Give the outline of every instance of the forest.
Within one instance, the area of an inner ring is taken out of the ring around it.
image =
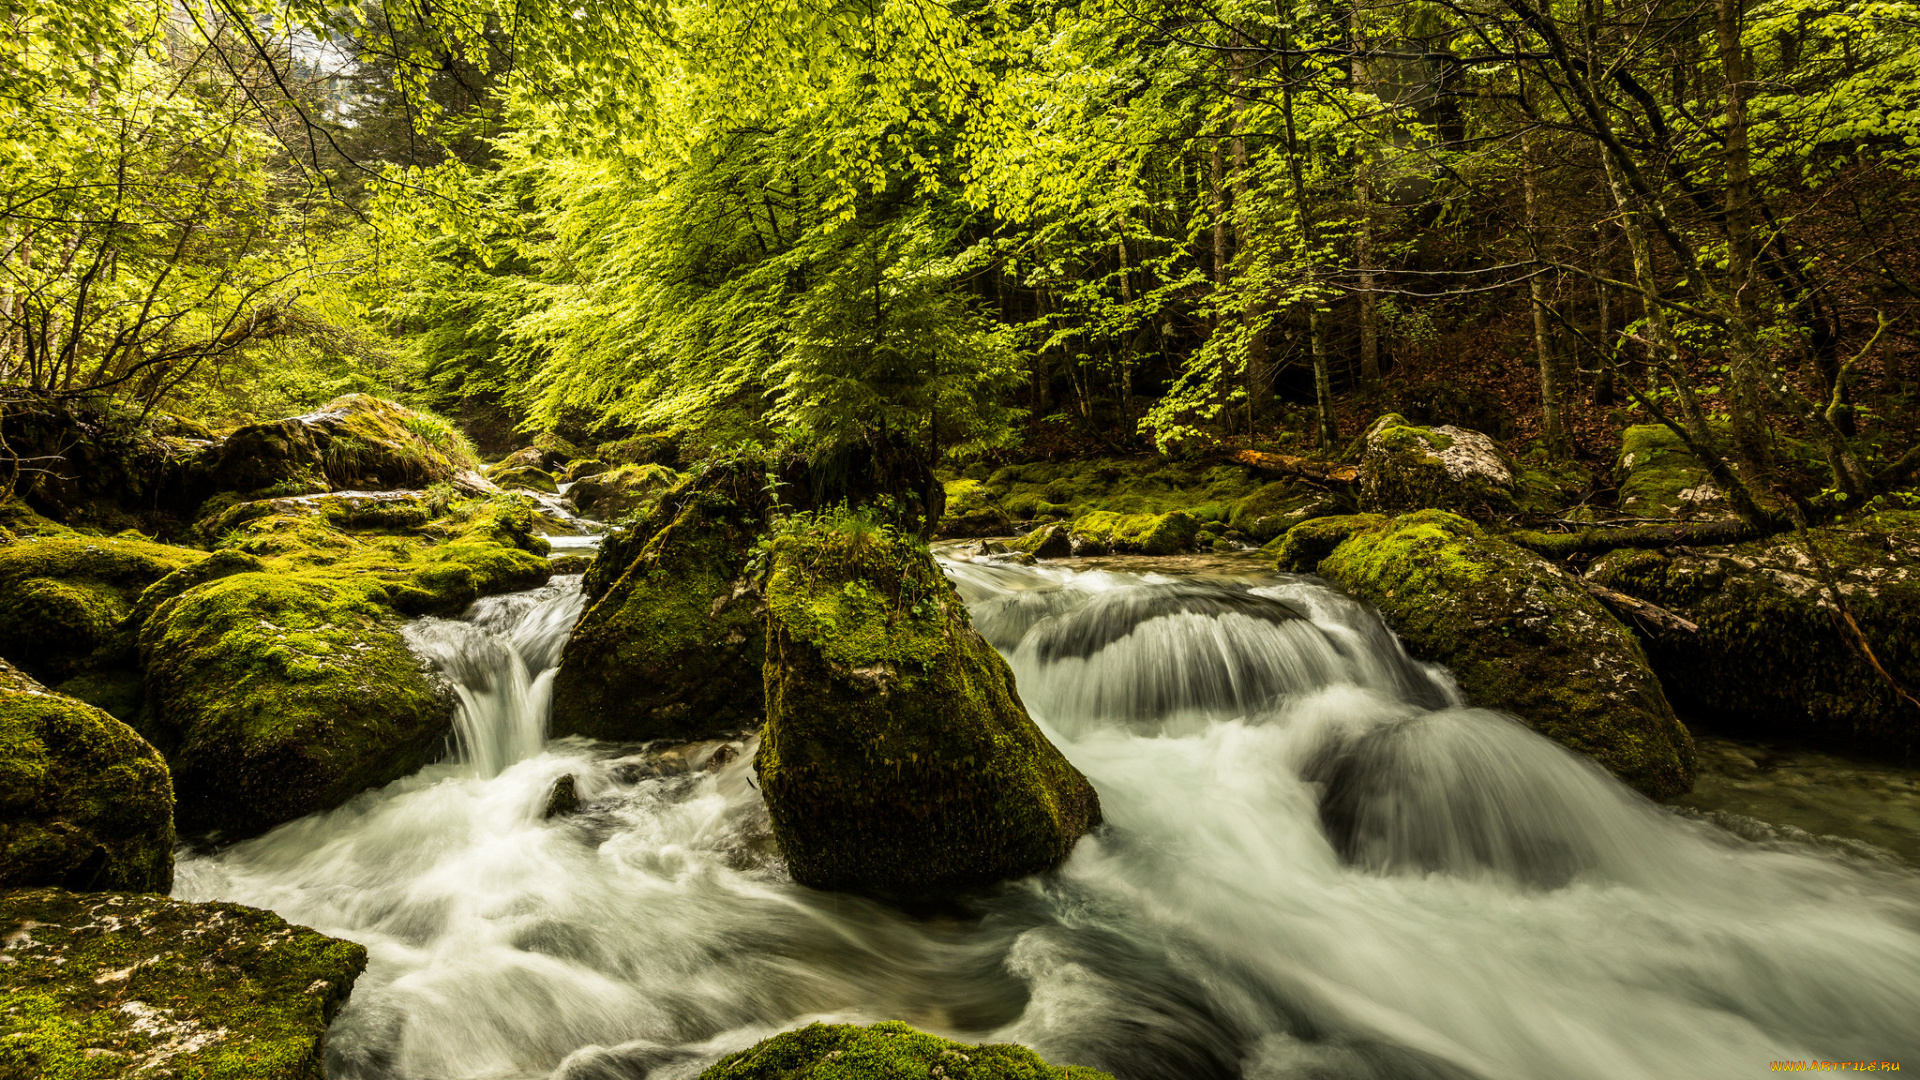
[[[867,1080],[1730,1076],[1920,1058],[1920,278],[1920,7],[1898,0],[249,0],[8,0],[0,78],[0,1080]]]

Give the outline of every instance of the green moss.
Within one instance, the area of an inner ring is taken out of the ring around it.
[[[1789,534],[1730,547],[1613,552],[1596,562],[1589,575],[1599,583],[1668,608],[1698,624],[1697,633],[1663,633],[1652,640],[1648,650],[1676,697],[1692,708],[1719,716],[1725,727],[1751,732],[1783,732],[1805,740],[1850,746],[1903,758],[1920,752],[1920,715],[1862,656],[1851,633],[1837,617],[1820,575],[1797,536]],[[1920,685],[1920,512],[1890,511],[1812,530],[1813,540],[1844,588],[1847,606],[1883,667],[1906,688]]]
[[[1164,556],[1187,550],[1192,546],[1200,527],[1195,517],[1183,511],[1175,511],[1164,514],[1119,514],[1107,511],[1097,511],[1075,518],[1070,528],[1077,541],[1076,549],[1084,547],[1094,550]]]
[[[654,432],[601,444],[595,448],[594,456],[615,464],[659,464],[671,467],[679,462],[679,437],[671,432]]]
[[[1013,521],[1006,508],[1000,505],[991,489],[978,480],[960,479],[945,483],[946,504],[943,518],[937,530],[940,536],[949,538],[999,536],[1009,535],[1013,530]],[[1028,515],[1038,511],[1029,508]]]
[[[1064,524],[1049,524],[1032,529],[1029,533],[1008,543],[1009,550],[1026,553],[1038,558],[1062,558],[1072,554],[1072,533]]]
[[[1731,513],[1707,471],[1677,437],[1663,424],[1629,426],[1622,434],[1622,447],[1614,469],[1619,510],[1625,514],[1658,518]]]
[[[60,1080],[102,1080],[126,1076],[169,1076],[181,1080],[322,1080],[321,1049],[324,1033],[367,963],[363,947],[288,924],[270,912],[229,904],[192,904],[149,895],[77,895],[56,890],[29,890],[0,895],[0,932],[9,940],[5,982],[0,987],[0,1076]]]
[[[776,838],[797,881],[814,886],[897,895],[921,895],[1019,877],[1059,865],[1081,835],[1100,821],[1097,796],[1026,715],[1005,662],[973,629],[964,605],[926,550],[908,538],[848,514],[796,520],[775,542],[768,585],[767,724],[756,763]]]
[[[121,664],[131,659],[131,634],[128,619],[143,588],[177,570],[206,558],[203,552],[126,538],[99,538],[68,534],[24,536],[0,550],[0,653],[40,676],[57,682],[92,668]]]
[[[590,605],[568,640],[554,683],[553,732],[613,740],[698,737],[754,727],[765,713],[759,669],[765,651],[758,592],[745,570],[760,523],[732,486],[753,487],[750,477],[692,479],[661,503],[658,519],[672,513],[670,524],[648,519],[602,547],[584,582]]]
[[[82,889],[168,890],[172,880],[173,796],[167,768],[159,754],[132,730],[100,709],[49,690],[0,660],[0,890],[50,885]]]
[[[380,581],[366,574],[340,578],[278,571],[234,574],[198,585],[161,604],[140,632],[148,708],[142,727],[172,763],[182,828],[244,836],[340,803],[358,792],[406,775],[430,759],[451,726],[452,698],[406,647]]]
[[[538,491],[548,494],[558,494],[558,483],[551,474],[540,468],[528,465],[515,465],[510,467],[490,469],[487,477],[503,488],[520,488]]]
[[[1250,538],[1263,543],[1274,539],[1304,520],[1351,511],[1351,506],[1346,500],[1306,486],[1289,482],[1272,482],[1231,505],[1225,519],[1231,526]]]
[[[64,682],[55,688],[57,692],[94,706],[123,722],[131,722],[137,717],[143,697],[141,675],[137,670],[109,669],[86,673]]]
[[[1050,1065],[1029,1049],[1009,1044],[977,1045],[956,1043],[920,1032],[901,1022],[884,1022],[867,1027],[816,1024],[778,1035],[720,1061],[701,1075],[701,1080],[988,1080],[1110,1080],[1108,1075],[1086,1067]]]
[[[1362,514],[1318,518],[1295,525],[1285,533],[1277,548],[1277,567],[1281,572],[1314,573],[1321,561],[1349,538],[1357,533],[1378,528],[1389,520],[1378,514]]]
[[[667,491],[677,486],[682,478],[672,470],[657,464],[624,465],[580,479],[569,489],[568,496],[583,514],[588,514],[603,520],[610,520],[644,509]]]
[[[1318,573],[1375,605],[1414,656],[1448,665],[1471,703],[1510,712],[1536,730],[1601,763],[1634,787],[1657,798],[1682,793],[1691,786],[1695,768],[1692,739],[1676,718],[1636,638],[1570,577],[1539,557],[1484,532],[1466,520],[1440,511],[1421,511],[1354,532],[1318,563]]]
[[[1484,435],[1455,427],[1428,428],[1409,425],[1395,413],[1376,419],[1366,433],[1361,465],[1360,504],[1364,511],[1390,513],[1433,507],[1482,516],[1503,514],[1515,510],[1512,464]]]

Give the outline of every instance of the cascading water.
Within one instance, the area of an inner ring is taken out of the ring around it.
[[[1108,822],[1058,873],[1002,887],[933,916],[795,887],[782,873],[751,776],[751,743],[729,762],[709,744],[665,750],[541,738],[551,669],[580,604],[576,582],[482,603],[463,621],[423,620],[411,636],[461,688],[460,753],[454,760],[217,854],[182,858],[178,894],[251,903],[369,946],[373,962],[330,1034],[328,1064],[334,1078],[673,1078],[694,1076],[716,1057],[807,1019],[899,1019],[964,1040],[1026,1042],[1053,1060],[1101,1066],[1121,1077],[1749,1077],[1776,1060],[1920,1060],[1920,878],[1907,869],[1794,844],[1754,844],[1652,805],[1593,767],[1500,715],[1461,707],[1446,677],[1411,661],[1370,613],[1318,584],[1292,579],[1207,580],[951,562],[981,631],[1008,655],[1035,718],[1099,790]],[[547,793],[561,774],[575,776],[583,810],[543,821]]]

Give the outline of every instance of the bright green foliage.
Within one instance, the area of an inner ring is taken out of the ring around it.
[[[0,659],[0,890],[56,885],[68,888],[165,892],[172,886],[173,795],[167,767],[157,751],[127,726],[101,710],[44,687]]]
[[[864,1026],[815,1024],[782,1034],[728,1057],[701,1074],[700,1080],[1110,1080],[1107,1075],[1091,1068],[1049,1065],[1030,1049],[1010,1044],[978,1045],[956,1043],[920,1032],[899,1021]]]
[[[1625,782],[1656,798],[1688,791],[1696,772],[1692,739],[1672,709],[1636,638],[1570,576],[1539,557],[1486,533],[1463,518],[1430,509],[1357,530],[1317,563],[1317,573],[1375,606],[1414,656],[1447,665],[1470,703],[1512,713],[1535,730],[1599,762]],[[1299,526],[1317,532],[1365,524],[1362,519],[1334,519],[1335,523]]]
[[[1920,745],[1920,713],[1866,659],[1844,621],[1835,617],[1832,596],[1801,539],[1791,534],[1727,548],[1613,552],[1595,564],[1591,576],[1600,583],[1661,605],[1699,624],[1697,633],[1661,633],[1648,648],[1675,697],[1741,730],[1782,732],[1798,738],[1853,745],[1898,757],[1911,756]],[[1810,530],[1814,545],[1845,591],[1847,609],[1884,669],[1906,688],[1920,682],[1920,512],[1886,509],[1853,522]]]
[[[406,775],[430,759],[451,727],[452,698],[407,648],[377,578],[272,572],[234,574],[199,585],[160,605],[140,633],[148,703],[142,727],[171,762],[182,829],[217,829],[230,837],[245,836],[345,801],[356,793]]]
[[[790,517],[774,541],[767,587],[766,727],[756,763],[776,839],[796,880],[812,886],[910,897],[981,885],[1048,870],[1064,860],[1078,838],[1101,821],[1097,794],[1027,717],[1004,659],[975,632],[963,603],[925,548],[864,514],[842,511]]]
[[[181,1080],[324,1080],[320,1054],[324,1032],[367,963],[364,947],[290,924],[269,912],[233,904],[194,904],[151,895],[81,894],[41,888],[0,894],[0,932],[10,940],[5,981],[0,987],[0,1076],[52,1080],[111,1080],[118,1077],[168,1075]]]

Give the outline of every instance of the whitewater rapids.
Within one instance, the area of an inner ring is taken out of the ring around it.
[[[369,947],[372,962],[329,1035],[326,1066],[335,1080],[669,1080],[694,1076],[721,1055],[808,1020],[901,1020],[960,1040],[1024,1042],[1055,1062],[1094,1065],[1123,1078],[1674,1078],[1759,1076],[1776,1060],[1920,1060],[1920,876],[1898,865],[1805,845],[1752,843],[1664,810],[1504,716],[1462,707],[1446,675],[1412,662],[1372,614],[1312,580],[1183,578],[949,562],[982,632],[1008,657],[1036,720],[1099,791],[1107,821],[1058,872],[919,913],[794,886],[779,865],[751,769],[753,742],[646,748],[544,738],[551,670],[581,606],[577,579],[476,604],[463,620],[420,620],[409,636],[460,688],[455,755],[419,774],[211,855],[181,853],[176,896],[245,902]],[[542,816],[555,779],[573,774],[584,808],[551,821]]]

